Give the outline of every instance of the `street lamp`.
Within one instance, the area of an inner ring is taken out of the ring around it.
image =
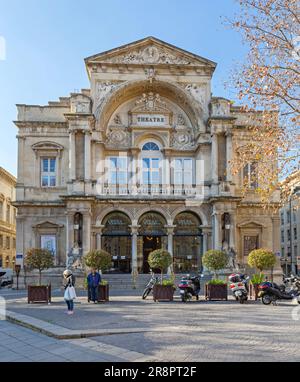
[[[21,269],[21,265],[17,265],[16,263],[15,268],[15,270],[17,278],[17,286],[16,288],[18,291],[19,287],[19,276]]]
[[[281,260],[284,264],[285,262],[285,275],[288,276],[288,261],[289,261],[288,257],[284,257],[286,258],[281,258]]]

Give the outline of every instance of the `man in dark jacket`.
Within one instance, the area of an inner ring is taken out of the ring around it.
[[[97,269],[92,269],[91,273],[89,274],[87,278],[88,288],[88,295],[89,295],[88,299],[89,301],[92,300],[95,304],[98,300],[98,287],[101,281],[101,277],[99,273],[95,270]]]

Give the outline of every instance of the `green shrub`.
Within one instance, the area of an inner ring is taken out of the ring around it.
[[[258,249],[251,251],[248,257],[248,265],[259,270],[261,275],[263,270],[269,269],[273,267],[275,265],[276,261],[276,257],[274,253],[271,250],[262,248],[263,249]]]
[[[252,280],[250,280],[253,285],[261,284],[264,280],[264,274],[260,273],[262,274],[254,274],[251,279]]]
[[[25,265],[29,270],[36,269],[39,271],[39,285],[41,285],[41,275],[43,270],[48,269],[54,266],[54,261],[52,253],[48,250],[46,249],[36,248],[32,248],[28,250],[27,250],[25,258]]]
[[[87,266],[91,268],[97,269],[98,273],[101,269],[102,272],[107,270],[111,267],[112,263],[112,259],[111,255],[107,252],[103,250],[93,250],[89,252],[84,256],[84,261]]]
[[[208,284],[213,285],[227,285],[225,281],[220,279],[213,279],[209,281]]]
[[[203,255],[202,262],[204,266],[214,273],[214,278],[217,279],[217,271],[226,267],[229,259],[227,254],[225,252],[218,250],[209,250]]]
[[[162,286],[174,286],[174,281],[170,279],[168,280],[163,280],[162,282]]]
[[[153,251],[149,254],[148,261],[150,268],[155,269],[159,269],[161,272],[161,285],[163,282],[163,273],[164,269],[168,268],[172,263],[172,257],[170,253],[166,250],[162,249],[158,249],[154,251]]]
[[[106,280],[101,280],[100,285],[104,286],[108,285],[108,281]]]

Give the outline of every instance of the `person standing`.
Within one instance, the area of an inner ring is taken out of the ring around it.
[[[92,272],[87,276],[88,290],[88,301],[92,300],[95,303],[97,303],[98,299],[98,288],[101,281],[101,277],[99,273],[94,268],[90,271]]]
[[[66,269],[63,273],[64,279],[64,287],[65,291],[64,298],[66,302],[68,309],[67,314],[72,315],[74,312],[74,299],[76,298],[75,287],[74,289],[75,283],[75,277],[70,270]]]

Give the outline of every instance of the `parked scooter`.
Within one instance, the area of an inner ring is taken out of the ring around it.
[[[146,299],[153,289],[154,285],[158,283],[159,283],[159,277],[152,273],[151,278],[145,288],[143,292],[142,299]]]
[[[183,302],[187,302],[187,301],[192,299],[193,296],[195,296],[197,301],[198,299],[199,301],[199,295],[201,287],[200,284],[200,280],[202,276],[203,278],[203,274],[199,274],[201,275],[193,276],[187,275],[181,278],[181,280],[178,286],[178,287],[180,291],[181,301]]]
[[[232,273],[229,277],[230,284],[230,288],[236,300],[240,302],[242,304],[246,301],[248,300],[249,285],[248,284],[249,278],[250,277],[243,274],[237,273],[233,274]]]
[[[264,282],[259,285],[259,292],[258,297],[261,298],[264,305],[268,305],[271,304],[276,305],[278,300],[291,300],[296,299],[300,305],[300,277],[291,275],[290,277],[283,277],[283,285],[279,285],[275,283],[269,282],[268,281]],[[288,292],[286,289],[287,284],[291,284],[291,288]]]

